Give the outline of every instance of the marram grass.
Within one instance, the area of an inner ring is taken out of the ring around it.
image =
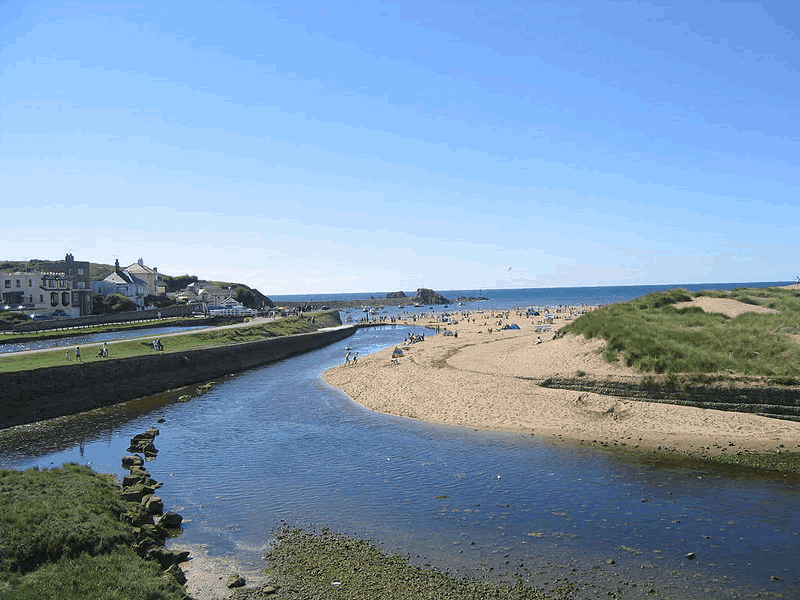
[[[800,364],[800,343],[791,337],[800,331],[800,291],[786,288],[767,288],[708,292],[690,292],[680,289],[654,293],[630,301],[607,306],[586,314],[564,328],[562,332],[580,334],[588,338],[602,338],[608,342],[602,355],[608,360],[617,360],[644,373],[667,374],[711,373],[774,378],[791,378],[797,375]],[[707,313],[696,307],[676,308],[676,304],[703,295],[730,299],[774,309],[776,313],[747,312],[734,318],[716,313]]]

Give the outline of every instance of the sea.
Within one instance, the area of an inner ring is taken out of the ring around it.
[[[780,282],[748,282],[644,285],[531,288],[434,290],[453,302],[460,298],[487,298],[481,304],[482,308],[501,310],[532,306],[578,306],[582,305],[599,306],[631,300],[651,293],[679,288],[689,291],[712,290],[731,290],[739,288],[754,288],[783,287],[796,282],[790,281]],[[341,301],[364,300],[387,297],[387,292],[369,292],[365,293],[348,293],[281,295],[269,296],[274,303],[288,302],[305,302],[318,304],[330,301]],[[410,299],[415,296],[416,291],[403,291]],[[466,305],[472,309],[477,308],[479,303],[471,302]]]

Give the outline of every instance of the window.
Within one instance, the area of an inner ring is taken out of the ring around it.
[[[62,292],[61,299],[61,301],[62,305],[67,306],[70,304],[70,292]]]
[[[85,274],[85,270],[82,268],[78,268],[77,271],[78,275],[81,276]]]
[[[6,279],[4,282],[4,287],[6,288],[10,288],[11,286],[11,281],[10,279]]]
[[[28,288],[33,287],[33,284],[32,279],[29,279],[28,282]]]
[[[59,302],[59,296],[57,292],[51,292],[50,296],[50,300],[51,306],[55,307],[58,306]]]
[[[17,279],[16,282],[16,287],[19,288],[21,287],[21,280]]]
[[[41,303],[45,302],[44,301],[44,297],[43,294],[40,294],[39,301]]]

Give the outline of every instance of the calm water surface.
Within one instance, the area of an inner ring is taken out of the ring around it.
[[[535,578],[579,576],[614,581],[649,581],[653,588],[626,588],[626,597],[724,598],[771,597],[800,598],[800,485],[780,479],[736,477],[719,470],[696,466],[666,467],[534,437],[420,423],[368,412],[322,381],[321,371],[343,360],[346,346],[365,354],[400,341],[410,329],[388,327],[362,331],[335,345],[220,381],[207,393],[183,404],[166,395],[0,433],[0,468],[45,467],[71,461],[90,464],[96,470],[121,474],[120,461],[132,436],[164,418],[156,443],[160,455],[147,466],[154,477],[166,484],[159,492],[168,507],[185,515],[185,527],[180,544],[206,544],[212,554],[258,559],[281,522],[299,525],[326,526],[374,540],[386,549],[410,555],[415,561],[483,577],[506,579],[517,573]],[[606,597],[606,588],[598,588],[580,597]],[[694,561],[683,558],[688,551],[697,553]]]
[[[0,354],[7,353],[87,344],[142,337],[155,337],[172,333],[189,331],[203,328],[207,326],[166,326],[153,328],[124,330],[99,333],[92,333],[15,343],[0,343]],[[4,339],[0,336],[0,342]]]

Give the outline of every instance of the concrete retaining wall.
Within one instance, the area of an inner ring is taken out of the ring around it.
[[[0,429],[94,409],[119,403],[171,389],[212,380],[228,374],[242,371],[325,346],[350,336],[357,330],[350,326],[264,340],[185,352],[161,353],[124,359],[113,359],[8,373],[0,373]]]

